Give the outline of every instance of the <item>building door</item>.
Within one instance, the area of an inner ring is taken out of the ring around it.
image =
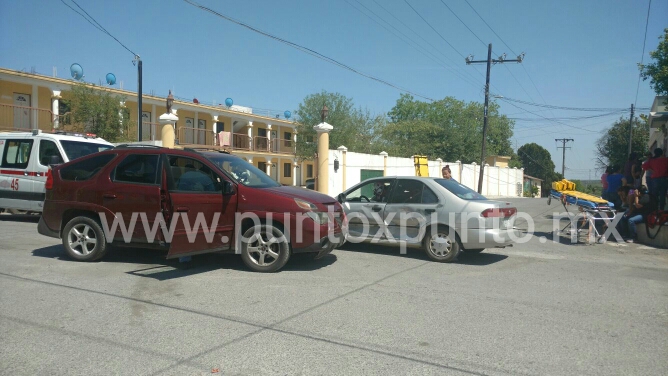
[[[185,118],[185,125],[184,134],[185,140],[180,141],[186,144],[193,144],[194,142],[194,118]]]
[[[30,111],[31,101],[31,96],[27,94],[14,93],[14,105],[18,107],[14,107],[14,129],[31,129]]]
[[[279,144],[280,140],[278,138],[278,134],[276,130],[272,130],[271,132],[271,136],[270,141],[272,145],[270,150],[271,150],[274,152],[278,152],[279,150]]]
[[[143,111],[142,114],[142,140],[151,140],[151,141],[155,140],[155,131],[156,131],[151,123],[151,112]]]
[[[198,125],[195,138],[196,142],[195,141],[196,144],[205,145],[206,143],[206,120],[202,119],[198,119]]]

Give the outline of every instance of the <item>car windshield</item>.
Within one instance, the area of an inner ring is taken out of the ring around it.
[[[69,161],[78,158],[91,154],[107,150],[114,148],[112,145],[108,145],[95,143],[75,141],[66,141],[62,140],[61,144]]]
[[[205,154],[206,158],[213,162],[218,167],[239,183],[249,187],[258,188],[280,187],[281,185],[270,177],[264,172],[246,161],[238,157],[232,156],[228,154]]]
[[[437,183],[458,197],[467,200],[486,200],[488,199],[475,191],[451,179],[434,179]]]

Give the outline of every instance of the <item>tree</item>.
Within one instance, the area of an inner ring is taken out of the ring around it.
[[[535,143],[532,143],[523,145],[519,148],[517,153],[524,169],[524,174],[542,179],[541,187],[541,191],[543,195],[547,194],[551,188],[552,182],[563,179],[562,175],[555,172],[555,166],[552,160],[551,155],[548,150]]]
[[[382,135],[389,153],[403,157],[414,155],[425,155],[431,159],[440,158],[449,161],[459,160],[465,163],[480,162],[482,130],[483,104],[475,102],[463,102],[451,97],[429,103],[416,100],[408,94],[402,94],[388,115],[391,121],[383,128]],[[513,152],[509,141],[512,136],[513,122],[498,113],[499,106],[492,102],[489,107],[487,142],[487,155],[509,155]]]
[[[664,31],[664,35],[659,37],[660,42],[659,43],[656,50],[650,52],[650,57],[656,61],[648,65],[638,64],[643,80],[650,79],[650,85],[655,91],[657,95],[668,95],[668,27]]]
[[[605,133],[598,139],[596,146],[596,166],[600,169],[604,169],[608,166],[616,166],[617,168],[624,165],[628,159],[628,144],[629,120],[621,118],[605,131]],[[632,151],[638,152],[643,155],[648,151],[649,127],[645,117],[634,118],[633,126]]]
[[[312,127],[321,122],[321,111],[324,104],[328,107],[329,112],[325,121],[333,126],[330,136],[330,148],[335,148],[342,145],[347,147],[349,151],[367,153],[378,153],[382,151],[383,145],[379,139],[377,130],[381,129],[385,122],[383,116],[372,116],[369,111],[354,107],[353,100],[341,94],[324,92],[308,95],[299,106],[296,114],[299,119],[297,127],[297,157],[303,160],[312,160],[317,150],[317,136]]]
[[[120,115],[125,112],[120,104],[121,98],[101,88],[96,88],[94,84],[79,83],[72,86],[71,90],[64,93],[64,98],[71,110],[71,117],[74,130],[90,132],[110,142],[124,141],[130,139],[130,128],[133,123],[129,121],[129,116]]]

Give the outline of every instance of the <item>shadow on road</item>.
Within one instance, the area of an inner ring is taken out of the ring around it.
[[[166,259],[167,252],[135,248],[113,247],[109,252],[99,263],[115,263],[138,264],[147,266],[125,272],[128,274],[160,280],[166,280],[204,273],[220,269],[226,269],[247,272],[252,272],[242,261],[240,255],[215,253],[193,256],[190,262],[182,263],[177,259]],[[314,260],[308,255],[291,255],[290,261],[279,271],[313,271],[333,264],[337,259],[335,255],[330,254],[318,260]],[[78,262],[67,257],[62,245],[56,245],[32,250],[33,256],[49,258],[67,262]]]
[[[398,247],[364,243],[346,243],[340,250],[347,251],[358,252],[399,257],[406,257],[419,260],[435,262],[426,255],[424,250],[417,248],[407,248],[406,254],[401,254]],[[467,253],[463,251],[459,254],[457,264],[476,266],[483,266],[493,264],[509,257],[506,255],[495,254],[493,248],[479,253]]]
[[[0,222],[29,222],[38,223],[41,216],[37,215],[23,214],[15,214],[13,215],[0,215]]]

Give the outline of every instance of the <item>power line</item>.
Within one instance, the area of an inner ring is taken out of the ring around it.
[[[419,13],[407,0],[403,0],[421,19],[445,42],[458,54],[463,58],[465,58],[465,56],[461,53],[446,39]]]
[[[84,9],[74,0],[71,0],[76,6],[88,16],[88,18],[73,8],[63,0],[61,0],[62,3],[80,15],[95,27],[112,38],[117,42],[124,48],[135,56],[139,56],[131,50],[126,46],[119,40],[109,32],[98,22]]]
[[[465,0],[465,1],[469,6],[478,16],[485,24],[501,41],[513,54],[514,55],[518,55],[518,54],[514,52],[510,46],[497,34],[494,30],[482,17],[468,1],[469,0]]]
[[[647,34],[649,18],[651,6],[651,0],[649,0],[647,15],[646,20],[645,34],[643,44],[643,51],[641,57],[641,61],[640,65],[642,66],[644,61],[644,55],[645,51]],[[639,71],[639,73],[636,94],[634,105],[637,105],[637,101],[639,89],[640,82],[642,77],[640,73]]]
[[[279,37],[251,26],[243,22],[222,14],[212,9],[190,0],[183,0],[188,4],[217,16],[223,19],[236,24],[257,33],[285,44],[300,51],[335,65],[359,75],[380,83],[393,88],[430,101],[435,101],[434,99],[411,91],[369,74],[364,73],[343,63],[322,54],[314,50]]]
[[[366,6],[357,0],[353,0],[369,12],[395,30],[405,38],[414,44],[412,44],[399,36],[382,24],[351,3],[347,0],[343,0],[352,7],[365,16],[405,43],[415,49],[426,57],[453,73],[457,75],[469,84],[476,87],[478,86],[473,80],[469,79],[443,62],[439,60],[437,56],[426,49],[393,25],[394,24],[388,22]]]
[[[509,101],[505,102],[517,108],[525,111],[534,115],[542,118],[546,120],[554,122],[572,128],[580,130],[580,128],[561,122],[554,120],[550,120],[550,119],[533,112],[529,111],[518,106]],[[596,133],[596,131],[594,131],[583,129],[585,131],[592,133]],[[505,98],[501,98],[502,100]]]
[[[505,97],[500,98],[505,101],[509,101],[523,104],[537,107],[541,107],[551,109],[578,111],[602,112],[607,111],[626,111],[628,108],[594,108],[574,107],[558,106],[552,105],[542,104]]]
[[[468,27],[454,11],[442,0],[440,0],[443,5],[463,24],[483,45],[484,46],[486,46],[486,43]]]

